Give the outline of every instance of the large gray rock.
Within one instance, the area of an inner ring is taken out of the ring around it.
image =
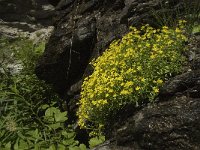
[[[5,0],[1,0],[0,3],[0,19],[6,22],[23,22],[35,24],[39,23],[46,26],[48,25],[52,25],[53,21],[52,20],[53,15],[54,17],[55,11],[54,13],[54,8],[53,6],[49,4],[47,0]]]
[[[173,99],[169,101],[160,103],[157,105],[152,105],[140,111],[126,121],[126,124],[122,126],[116,130],[114,136],[114,140],[108,144],[95,149],[96,150],[112,149],[114,150],[119,149],[142,150],[161,150],[159,149],[166,150],[200,150],[200,113],[199,109],[200,105],[200,98],[190,98],[186,96],[181,96]]]

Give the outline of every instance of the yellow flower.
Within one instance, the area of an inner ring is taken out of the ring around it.
[[[149,57],[152,59],[153,59],[157,56],[153,54]]]
[[[146,43],[146,47],[150,47],[150,44],[148,43]]]
[[[133,82],[131,81],[129,81],[125,83],[124,87],[127,88],[133,85]]]
[[[163,80],[159,79],[157,81],[158,84],[162,84],[163,82]]]
[[[145,78],[143,76],[141,79],[142,82],[145,82]]]
[[[120,95],[127,95],[131,93],[127,90],[122,90],[120,93]]]
[[[139,66],[137,68],[138,71],[142,70],[142,68],[143,67]]]
[[[156,87],[153,87],[153,91],[156,93],[160,92],[158,91],[160,90]]]
[[[122,39],[112,42],[107,50],[99,57],[95,60],[93,60],[91,64],[94,70],[92,74],[84,80],[81,93],[81,99],[79,102],[80,107],[77,114],[79,119],[78,124],[82,127],[86,128],[88,127],[100,131],[102,127],[98,124],[104,124],[110,112],[116,111],[128,103],[134,103],[142,97],[145,99],[153,100],[159,92],[159,88],[163,83],[162,78],[165,78],[165,75],[169,75],[171,69],[176,71],[172,73],[177,73],[182,61],[181,53],[183,49],[182,43],[187,39],[183,33],[183,21],[180,22],[176,29],[170,29],[165,26],[160,30],[154,29],[148,25],[141,27],[140,31],[134,27],[130,27],[130,33],[126,34]],[[91,125],[86,123],[91,122]],[[143,93],[142,91],[148,91]],[[142,31],[142,34],[139,32]]]
[[[134,89],[137,91],[141,89],[142,88],[138,86]]]
[[[177,33],[181,33],[182,31],[178,28],[176,28],[175,31]]]

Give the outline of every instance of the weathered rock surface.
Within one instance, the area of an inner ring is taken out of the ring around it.
[[[0,0],[0,37],[15,38],[22,37],[26,37],[30,39],[35,41],[35,42],[47,40],[53,29],[52,23],[53,25],[53,23],[52,19],[55,13],[54,9],[55,10],[54,6],[50,5],[48,1],[46,0],[25,0],[27,1],[21,0]]]
[[[0,19],[6,22],[24,22],[32,24],[41,24],[46,26],[51,25],[52,25],[52,18],[55,13],[54,11],[54,7],[52,5],[51,6],[47,0],[5,0],[0,0]]]
[[[36,71],[38,77],[54,85],[59,93],[63,94],[70,90],[70,87],[80,81],[85,73],[87,76],[91,70],[87,63],[92,59],[102,54],[102,53],[114,39],[120,38],[123,35],[128,32],[129,26],[140,26],[141,24],[148,23],[156,27],[155,15],[152,12],[160,14],[167,13],[173,14],[178,7],[181,11],[183,1],[190,2],[186,0],[169,0],[165,5],[165,1],[153,0],[86,0],[82,1],[76,0],[50,0],[51,4],[55,5],[58,11],[55,20],[55,30],[51,37],[44,54],[38,64]],[[80,91],[80,86],[76,89]]]
[[[127,120],[125,125],[124,125],[119,128],[114,133],[114,137],[113,141],[106,145],[94,150],[105,150],[103,149],[109,150],[113,149],[114,150],[119,149],[142,150],[161,150],[159,149],[166,150],[198,150],[200,147],[200,109],[199,111],[200,103],[200,98],[192,98],[185,96],[181,96],[172,99],[166,102],[163,102],[158,104],[152,105],[143,109]]]

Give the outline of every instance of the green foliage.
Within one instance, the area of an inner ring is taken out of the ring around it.
[[[183,28],[184,21],[179,21],[180,24],[175,29],[171,29],[165,26],[157,30],[147,25],[144,26],[139,30],[131,26],[131,31],[122,38],[122,40],[118,40],[111,43],[110,47],[98,58],[91,63],[94,68],[93,74],[86,78],[83,83],[81,94],[80,107],[78,111],[79,123],[80,127],[94,130],[97,132],[103,127],[110,115],[111,115],[127,104],[136,104],[141,103],[145,100],[153,101],[159,92],[159,87],[162,86],[163,81],[167,79],[170,75],[180,73],[182,64],[185,60],[185,56],[182,56],[183,49],[183,44],[187,39],[182,32],[184,32]]]
[[[90,148],[94,148],[96,146],[104,142],[105,140],[105,136],[97,136],[95,137],[90,139],[89,143],[90,147]]]
[[[200,33],[200,24],[198,25],[194,25],[192,29],[192,33],[195,34],[196,33]]]
[[[18,150],[32,149],[39,150],[45,149],[54,150],[66,150],[70,149],[85,150],[86,148],[82,145],[78,146],[78,141],[75,140],[75,133],[71,126],[66,124],[67,118],[67,112],[61,112],[58,106],[57,102],[61,100],[58,97],[51,88],[42,81],[39,80],[34,73],[35,62],[44,50],[44,43],[33,44],[32,41],[25,39],[10,40],[3,38],[0,41],[1,60],[0,81],[0,150],[7,150],[11,149]],[[23,67],[19,71],[15,72],[8,67],[11,63],[14,67],[17,62]]]
[[[159,3],[161,7],[162,8],[158,11],[154,9],[152,9],[152,11],[153,17],[157,20],[153,23],[155,23],[159,26],[168,26],[172,27],[176,26],[177,22],[177,20],[182,19],[186,20],[187,22],[187,29],[189,33],[193,32],[191,31],[194,25],[194,24],[198,23],[199,25],[200,15],[200,1],[198,0],[188,1],[190,0],[184,0],[177,5],[177,1],[176,0],[172,1],[160,1]],[[173,9],[171,8],[173,5]]]

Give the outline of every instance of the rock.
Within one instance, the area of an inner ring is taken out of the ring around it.
[[[180,94],[183,91],[188,92],[187,95],[188,93],[190,97],[193,97],[195,93],[189,94],[191,89],[189,88],[199,89],[196,87],[199,87],[198,82],[200,85],[200,72],[198,69],[197,71],[193,71],[182,74],[175,77],[169,81],[161,88],[160,92],[160,96],[167,99],[168,97],[173,96],[176,94]],[[199,90],[198,90],[195,92],[200,94],[200,87]],[[197,86],[194,86],[195,85]]]
[[[53,84],[54,84],[59,93],[64,91],[79,80],[82,76],[87,65],[91,54],[91,49],[93,49],[94,43],[96,37],[96,33],[95,24],[94,18],[89,18],[87,19],[83,18],[74,24],[74,20],[71,19],[71,21],[64,25],[60,29],[55,31],[50,39],[49,43],[52,43],[46,46],[46,50],[43,56],[44,59],[39,60],[40,65],[36,68],[36,72],[40,78],[52,83],[52,79],[54,78]],[[48,72],[42,72],[45,67],[48,62]]]
[[[54,6],[58,6],[56,5],[58,4],[60,0],[48,0],[49,3]]]
[[[60,0],[58,4],[56,6],[57,11],[58,10],[66,8],[68,6],[73,2],[75,1],[73,0]]]
[[[55,13],[54,11],[54,7],[50,6],[46,6],[49,5],[48,1],[46,0],[40,1],[42,0],[25,0],[27,1],[21,0],[14,0],[16,1],[10,0],[1,0],[0,3],[0,19],[1,19],[6,22],[25,22],[30,24],[35,24],[39,23],[46,26],[51,25],[53,24],[52,19]],[[50,9],[45,9],[48,7]]]
[[[23,37],[29,38],[29,39],[34,41],[34,43],[38,43],[43,41],[47,41],[54,28],[55,27],[51,26],[44,28],[43,26],[37,25],[29,24],[25,22],[0,22],[0,37],[14,38]]]
[[[127,120],[125,124],[119,128],[114,132],[115,141],[113,145],[124,147],[131,149],[135,149],[139,150],[141,149],[158,150],[162,149],[165,150],[174,150],[178,149],[185,150],[191,149],[192,150],[196,150],[200,148],[200,142],[199,144],[200,136],[200,113],[199,109],[200,105],[200,98],[190,98],[185,96],[181,96],[172,99],[166,102],[163,102],[156,105],[152,105],[143,109]]]

